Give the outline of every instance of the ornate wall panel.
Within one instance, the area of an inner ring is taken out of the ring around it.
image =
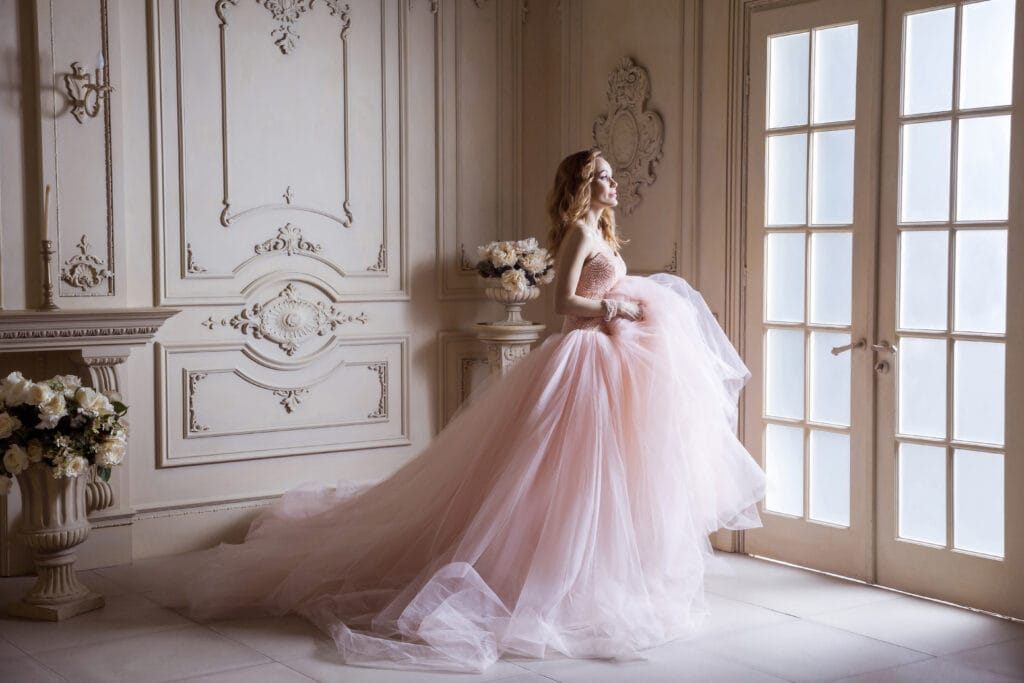
[[[289,364],[265,356],[259,349],[243,342],[223,341],[189,344],[157,344],[158,396],[162,406],[158,440],[158,465],[164,467],[409,444],[408,423],[408,338],[404,336],[356,336],[338,340],[300,362]]]
[[[408,299],[405,221],[405,99],[406,3],[399,0],[298,0],[289,7],[252,0],[219,0],[207,3],[162,0],[153,8],[152,69],[157,153],[154,168],[157,201],[159,297],[165,305],[243,303],[242,290],[251,282],[283,268],[298,269],[329,282],[345,301]]]
[[[699,137],[698,112],[701,2],[697,0],[646,0],[644,11],[624,12],[619,0],[561,0],[560,9],[562,24],[562,151],[566,154],[600,144],[617,169],[622,183],[632,179],[631,187],[620,187],[620,207],[616,214],[622,234],[631,241],[624,255],[634,275],[670,271],[697,281],[697,218]]]
[[[40,90],[40,128],[42,184],[52,186],[49,209],[49,237],[54,243],[52,274],[58,303],[61,307],[115,306],[124,300],[125,282],[118,281],[118,273],[124,274],[122,198],[117,194],[123,189],[121,156],[119,7],[117,0],[39,0],[36,4],[39,48]],[[100,100],[101,105],[93,118],[71,103],[70,95],[80,96],[85,81],[95,84],[97,74],[115,89]],[[28,237],[32,257],[38,253],[40,234],[34,231]],[[104,55],[104,67],[97,70],[99,51]],[[39,272],[39,267],[32,263],[29,272]]]
[[[475,2],[454,1],[440,3],[438,19],[439,34],[437,64],[439,197],[437,254],[438,294],[442,299],[479,297],[479,285],[475,270],[476,246],[493,240],[513,238],[524,232],[520,222],[521,56],[522,24],[526,16],[522,0],[491,0]]]
[[[474,334],[455,331],[443,331],[438,334],[439,359],[438,363],[439,375],[439,423],[442,427],[448,423],[461,404],[491,373],[486,350]]]

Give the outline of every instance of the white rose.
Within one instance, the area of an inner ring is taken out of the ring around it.
[[[77,456],[70,460],[67,464],[65,471],[66,476],[72,477],[76,477],[86,472],[89,464],[87,460],[81,456]]]
[[[63,392],[67,398],[72,398],[77,390],[83,385],[79,376],[73,375],[59,375],[52,378],[49,382],[57,383],[63,386]]]
[[[28,391],[26,402],[31,405],[37,406],[50,400],[56,394],[46,383],[32,383]]]
[[[12,488],[13,483],[13,479],[11,477],[5,476],[0,475],[0,496],[5,496],[9,494]]]
[[[15,431],[21,427],[21,423],[18,418],[6,412],[2,412],[0,415],[0,439],[6,439]]]
[[[4,399],[7,406],[15,406],[23,404],[27,402],[28,394],[34,383],[26,379],[18,372],[13,372],[3,381]]]
[[[555,274],[555,268],[549,268],[544,274],[538,275],[536,277],[537,283],[545,285],[550,284],[554,280]]]
[[[514,246],[508,243],[500,243],[491,250],[491,262],[496,267],[513,266],[516,262],[518,257]]]
[[[118,465],[123,461],[126,450],[125,442],[119,439],[109,439],[100,443],[96,449],[96,464],[102,467],[109,467]]]
[[[44,456],[45,452],[40,443],[35,441],[29,443],[27,450],[28,457],[30,462],[35,463],[41,462]]]
[[[97,416],[109,414],[113,412],[113,407],[110,402],[106,397],[92,389],[87,387],[83,387],[78,389],[74,396],[79,406],[79,410],[91,416]]]
[[[520,292],[528,288],[528,282],[523,271],[516,269],[511,269],[504,272],[501,278],[503,288],[510,292]]]
[[[54,392],[52,396],[46,401],[39,404],[39,415],[51,422],[54,418],[58,421],[64,416],[68,415],[68,402],[62,394]]]
[[[538,243],[535,237],[531,237],[525,239],[519,240],[515,242],[515,248],[521,253],[533,251],[538,248]]]
[[[534,274],[542,272],[548,265],[546,256],[539,252],[533,252],[520,257],[519,264],[526,270]]]
[[[26,450],[22,447],[13,443],[7,450],[3,458],[3,463],[6,471],[12,475],[17,475],[24,471],[28,466],[30,461]]]

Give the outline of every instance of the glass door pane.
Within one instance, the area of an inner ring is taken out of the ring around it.
[[[1005,493],[1024,483],[1021,455],[1022,429],[1011,418],[1012,395],[1022,396],[1021,347],[1013,332],[1024,332],[1020,297],[1007,296],[1022,284],[1012,258],[1022,215],[1022,182],[1021,72],[1013,37],[1023,29],[1015,0],[890,0],[886,4],[885,74],[879,235],[878,332],[875,350],[877,385],[877,583],[1021,618],[1024,614],[1024,584],[1020,583],[1024,506]]]
[[[872,433],[870,353],[866,340],[873,287],[873,207],[876,188],[868,179],[877,162],[878,130],[871,113],[875,97],[861,98],[863,87],[877,88],[880,65],[877,51],[863,49],[880,30],[880,7],[837,0],[770,9],[754,15],[752,27],[747,230],[748,290],[747,361],[755,375],[745,394],[745,440],[764,465],[769,484],[761,515],[766,527],[745,533],[747,551],[866,579],[870,512],[867,470],[863,466]]]

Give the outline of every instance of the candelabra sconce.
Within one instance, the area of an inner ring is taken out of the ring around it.
[[[73,72],[64,76],[66,92],[71,105],[71,113],[79,123],[84,123],[84,116],[92,118],[96,117],[102,108],[103,101],[108,99],[107,95],[115,89],[104,80],[105,65],[101,54],[95,72],[95,83],[92,74],[88,73],[77,61],[72,63],[71,67]]]

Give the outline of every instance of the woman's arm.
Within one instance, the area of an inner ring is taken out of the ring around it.
[[[576,295],[576,291],[583,266],[588,256],[597,249],[597,238],[587,236],[581,226],[577,224],[569,229],[559,249],[558,265],[556,269],[555,308],[557,314],[584,317],[604,317],[605,310],[600,301]]]
[[[638,302],[624,300],[609,301],[609,309],[606,309],[602,301],[579,296],[575,294],[584,263],[589,255],[597,253],[600,249],[601,238],[588,236],[580,224],[576,224],[569,229],[559,250],[559,260],[556,272],[555,308],[557,314],[581,317],[608,317],[609,312],[612,317],[620,316],[633,321],[644,318],[641,306]]]

